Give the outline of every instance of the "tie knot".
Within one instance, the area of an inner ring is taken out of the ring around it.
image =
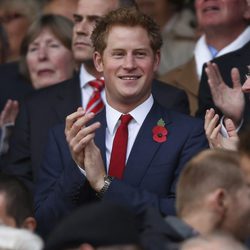
[[[125,125],[129,125],[127,124],[134,118],[129,114],[125,114],[127,115],[121,115],[120,120],[121,120],[121,124]]]
[[[102,90],[104,87],[104,80],[100,79],[94,79],[96,80],[89,81],[88,83],[93,89],[94,87],[94,91],[102,91]]]

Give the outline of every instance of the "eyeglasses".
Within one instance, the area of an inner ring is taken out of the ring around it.
[[[17,19],[24,17],[24,15],[19,13],[15,13],[15,12],[13,13],[9,13],[3,16],[0,16],[0,23],[5,24]]]

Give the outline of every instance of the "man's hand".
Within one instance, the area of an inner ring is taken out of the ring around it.
[[[233,84],[233,88],[228,87],[223,80],[218,67],[215,63],[211,63],[207,63],[206,72],[208,79],[208,84],[209,84],[213,100],[215,104],[221,111],[225,116],[233,120],[235,127],[239,124],[242,118],[245,105],[245,101],[244,96],[242,92],[240,81],[240,77],[238,69],[233,68],[231,72],[231,76]]]
[[[211,148],[221,148],[231,150],[237,150],[237,145],[239,138],[237,134],[236,129],[232,120],[227,118],[225,120],[225,126],[228,134],[227,138],[222,136],[220,132],[221,127],[220,123],[218,126],[219,116],[215,113],[214,109],[211,109],[206,111],[204,128],[205,128],[206,137],[207,137],[210,147]]]
[[[72,158],[76,163],[79,166],[84,169],[85,148],[88,143],[94,138],[96,129],[100,128],[100,123],[98,122],[92,124],[88,126],[85,125],[95,117],[94,113],[88,113],[86,114],[84,110],[81,108],[77,108],[79,109],[75,112],[66,117],[66,122],[65,131],[66,139],[68,143]]]
[[[0,114],[0,126],[1,128],[6,125],[9,124],[15,125],[15,120],[19,110],[19,106],[18,101],[12,100],[9,99],[6,103],[4,107],[4,108]]]
[[[92,188],[98,192],[99,192],[104,185],[105,168],[104,165],[100,150],[99,149],[94,142],[94,140],[92,140],[86,145],[85,150],[85,155],[84,164],[86,173],[86,177],[88,180]]]

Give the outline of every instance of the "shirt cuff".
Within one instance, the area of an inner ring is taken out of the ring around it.
[[[77,166],[82,174],[86,177],[86,171],[82,169],[78,164]]]

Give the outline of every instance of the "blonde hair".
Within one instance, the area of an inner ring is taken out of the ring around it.
[[[178,216],[182,217],[185,213],[199,208],[198,204],[206,194],[210,193],[218,188],[222,188],[232,193],[238,190],[243,184],[242,173],[241,175],[239,157],[237,153],[232,151],[220,150],[205,150],[200,153],[189,161],[186,165],[183,171],[180,176],[177,184],[176,199],[176,207]]]

